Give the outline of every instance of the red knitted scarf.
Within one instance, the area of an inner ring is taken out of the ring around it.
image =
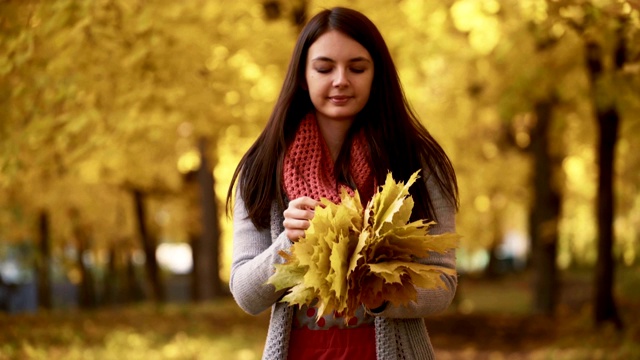
[[[293,143],[288,147],[284,162],[284,172],[283,170],[285,192],[288,198],[292,200],[302,196],[308,196],[314,199],[326,198],[337,204],[340,200],[340,192],[343,185],[353,196],[353,190],[347,184],[338,184],[334,172],[334,164],[328,147],[319,130],[315,116],[312,112],[302,120],[297,131]],[[357,187],[362,202],[366,203],[372,196],[375,188],[375,182],[369,162],[370,155],[364,134],[360,131],[352,141],[350,157],[350,173]]]

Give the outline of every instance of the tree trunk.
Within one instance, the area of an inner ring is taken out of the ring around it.
[[[146,223],[146,211],[144,205],[144,194],[139,189],[134,189],[133,192],[135,203],[137,221],[139,234],[145,256],[145,268],[151,288],[151,296],[154,301],[163,302],[165,297],[164,290],[159,267],[156,256],[156,250],[157,244],[153,237],[149,234]]]
[[[619,119],[618,113],[614,109],[598,113],[598,123],[600,128],[599,151],[599,180],[597,194],[598,252],[594,291],[594,314],[596,323],[600,324],[606,321],[612,321],[619,329],[623,326],[617,311],[613,296],[614,273],[615,265],[612,252],[614,243],[613,230],[614,199],[613,192],[613,171],[615,152],[615,146],[617,139]]]
[[[132,302],[136,302],[144,299],[144,295],[143,291],[140,286],[136,272],[135,265],[133,259],[133,255],[131,251],[127,251],[125,259],[125,282],[124,284],[125,290],[122,295],[124,296],[120,300],[126,303]]]
[[[222,289],[219,273],[219,259],[220,255],[219,246],[220,231],[218,219],[216,199],[214,187],[214,180],[211,167],[207,155],[207,141],[204,139],[200,139],[199,144],[201,163],[197,176],[200,192],[201,217],[202,227],[201,238],[196,241],[192,241],[193,252],[194,256],[194,273],[195,299],[199,301],[208,300],[221,295]]]
[[[51,271],[50,267],[51,261],[51,255],[49,235],[49,216],[46,210],[41,210],[38,217],[39,239],[39,248],[40,252],[38,257],[37,268],[38,306],[44,309],[51,310],[52,306],[51,277],[50,276]]]
[[[96,298],[94,278],[91,267],[85,262],[85,255],[89,253],[90,250],[89,241],[86,233],[79,233],[78,243],[77,262],[81,272],[80,295],[79,303],[81,308],[86,309],[94,308],[96,305]]]
[[[107,267],[104,279],[104,289],[101,304],[107,304],[112,305],[117,302],[116,295],[118,292],[118,277],[116,261],[116,248],[114,244],[110,244],[108,252]]]
[[[81,220],[79,211],[76,207],[69,210],[69,217],[72,224],[73,234],[75,238],[77,250],[76,257],[76,263],[80,270],[81,278],[79,286],[79,307],[85,309],[92,308],[96,305],[94,281],[91,269],[90,268],[85,261],[85,254],[87,254],[90,248],[89,241],[89,235],[87,230]]]
[[[497,253],[500,246],[503,242],[503,238],[501,216],[496,208],[491,210],[493,219],[492,223],[493,231],[493,237],[494,239],[488,250],[489,252],[489,260],[487,266],[485,270],[485,275],[489,278],[497,278],[504,274],[505,269],[503,268],[504,264],[501,264],[501,260],[498,258]]]
[[[549,138],[548,131],[552,118],[552,114],[555,101],[547,100],[535,104],[535,111],[537,120],[531,136],[531,148],[534,158],[534,168],[533,179],[534,191],[533,208],[531,212],[530,230],[532,243],[534,302],[534,312],[550,316],[554,315],[558,297],[558,284],[556,262],[558,231],[558,222],[560,214],[560,195],[553,185],[554,162],[549,150]]]
[[[200,293],[199,284],[201,283],[200,274],[199,267],[198,263],[200,258],[199,254],[197,253],[197,249],[199,249],[199,244],[201,235],[191,234],[190,232],[189,237],[189,241],[192,251],[192,260],[191,283],[191,287],[190,296],[192,301],[196,302],[200,300]]]
[[[597,42],[587,42],[585,54],[589,77],[592,88],[592,96],[599,128],[598,160],[599,174],[597,197],[598,253],[595,272],[594,289],[594,318],[597,325],[607,321],[613,322],[618,328],[622,328],[623,324],[616,307],[613,296],[614,273],[615,265],[612,252],[614,243],[613,234],[613,217],[614,211],[613,178],[615,155],[615,147],[618,137],[619,115],[613,104],[603,106],[597,96],[604,89],[597,89],[601,85],[599,81],[606,69],[603,62],[603,49]],[[619,32],[616,53],[624,52],[624,38],[623,33]],[[621,69],[624,63],[624,54],[620,56],[622,60],[616,59],[616,68]]]

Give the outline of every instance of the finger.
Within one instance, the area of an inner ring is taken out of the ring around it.
[[[310,227],[310,222],[307,220],[296,219],[286,218],[283,222],[284,228],[288,230],[300,230],[304,231]]]
[[[286,230],[285,233],[287,237],[291,241],[295,242],[299,240],[304,237],[304,231],[300,230]]]
[[[292,202],[294,206],[295,207],[301,209],[313,209],[320,204],[320,202],[314,199],[309,197],[304,196],[293,200]]]
[[[313,219],[314,215],[315,214],[313,210],[308,210],[294,209],[288,208],[290,209],[285,210],[284,214],[283,214],[285,219],[303,220],[307,221]]]

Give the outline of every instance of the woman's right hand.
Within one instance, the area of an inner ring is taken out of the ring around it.
[[[322,203],[309,197],[299,197],[289,202],[288,207],[283,213],[284,217],[283,225],[284,225],[286,236],[294,243],[304,236],[304,231],[310,227],[310,221],[314,216],[314,208]]]

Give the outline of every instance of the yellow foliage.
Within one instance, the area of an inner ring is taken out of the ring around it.
[[[435,223],[424,220],[409,222],[414,203],[408,189],[419,178],[416,171],[405,184],[395,182],[389,172],[385,183],[363,209],[358,192],[351,196],[343,189],[341,196],[341,204],[334,204],[322,198],[322,206],[317,209],[304,238],[294,244],[290,252],[280,251],[286,263],[277,265],[275,273],[268,281],[278,290],[289,289],[281,301],[294,305],[309,305],[317,299],[318,317],[337,311],[343,313],[346,321],[355,315],[355,311],[362,304],[371,308],[385,300],[394,305],[404,305],[416,299],[416,287],[429,288],[447,288],[440,278],[441,274],[455,274],[455,270],[417,263],[415,259],[427,257],[431,251],[443,253],[457,246],[459,236],[455,234],[429,235],[427,230]]]

